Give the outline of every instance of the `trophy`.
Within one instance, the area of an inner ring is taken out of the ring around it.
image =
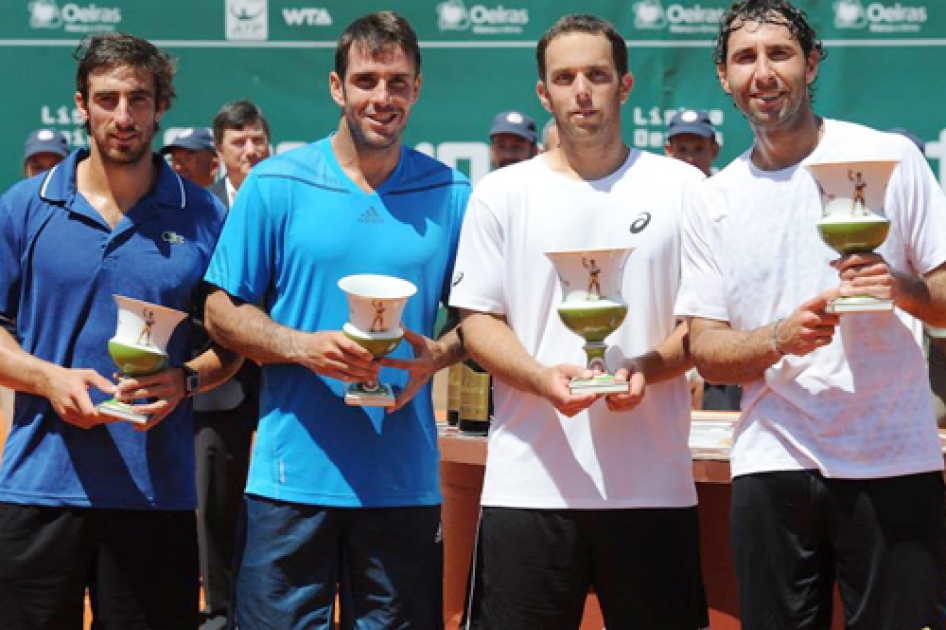
[[[108,341],[109,354],[117,366],[121,377],[131,377],[149,375],[160,371],[168,365],[167,344],[177,325],[187,317],[186,313],[158,305],[118,295],[113,295],[118,307],[117,328],[115,335]],[[150,415],[137,412],[131,405],[111,399],[96,406],[101,414],[141,424],[148,422]]]
[[[621,298],[620,289],[625,265],[632,248],[615,248],[595,250],[575,250],[545,253],[554,266],[562,286],[563,302],[556,307],[561,320],[568,329],[584,339],[586,343],[583,347],[587,356],[587,367],[602,373],[588,379],[572,379],[569,385],[572,393],[588,392],[597,394],[616,393],[628,393],[629,383],[616,381],[613,375],[608,373],[605,358],[606,347],[605,338],[617,329],[625,319],[628,308]]]
[[[884,242],[889,231],[890,221],[884,214],[883,208],[887,186],[892,173],[899,161],[852,161],[844,162],[813,164],[807,166],[819,185],[823,206],[823,217],[816,223],[821,237],[827,245],[843,256],[858,253],[872,252]],[[840,314],[856,312],[882,312],[892,310],[894,301],[867,295],[837,297],[826,308],[827,313]]]
[[[400,325],[401,315],[408,299],[416,293],[416,287],[408,281],[391,276],[364,274],[348,276],[341,279],[337,284],[348,296],[350,321],[344,324],[343,331],[346,336],[368,350],[377,360],[389,354],[398,346],[403,336],[403,331]],[[393,405],[396,399],[390,386],[372,381],[349,385],[344,401],[350,405],[387,407]]]

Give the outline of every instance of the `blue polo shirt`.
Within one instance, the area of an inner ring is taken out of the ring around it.
[[[24,350],[37,357],[70,368],[89,368],[109,378],[117,370],[107,351],[107,342],[115,334],[117,315],[114,293],[190,312],[195,305],[201,282],[225,216],[225,209],[212,195],[178,176],[158,156],[159,174],[154,188],[112,229],[76,189],[76,165],[89,154],[78,150],[48,173],[19,182],[0,198],[0,314],[16,322],[16,334]],[[105,508],[186,510],[195,506],[192,412],[188,401],[156,427],[145,433],[134,431],[132,425],[122,421],[85,430],[61,421],[45,398],[17,392],[12,429],[4,448],[0,477],[0,501],[22,504]],[[179,365],[190,357],[190,320],[177,328],[168,347],[171,365]],[[107,397],[94,388],[90,391],[95,404]]]
[[[462,174],[409,148],[402,148],[397,168],[373,194],[365,193],[350,180],[337,162],[328,138],[259,163],[242,185],[205,279],[246,302],[261,304],[276,323],[301,331],[339,331],[348,319],[348,302],[336,282],[349,274],[376,273],[401,277],[417,285],[418,291],[406,304],[402,320],[409,329],[431,337],[439,303],[447,295],[462,219],[471,188]],[[392,415],[379,408],[346,406],[343,399],[346,384],[293,364],[265,365],[262,372],[261,414],[247,492],[279,500],[336,507],[381,507],[434,505],[440,502],[437,438],[429,384],[405,407]],[[383,367],[380,378],[398,390],[407,382],[407,372]],[[412,358],[411,346],[404,342],[391,356]]]

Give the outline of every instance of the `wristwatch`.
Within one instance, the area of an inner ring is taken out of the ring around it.
[[[184,381],[185,397],[190,398],[198,393],[201,385],[201,381],[199,372],[191,368],[185,364],[181,364],[181,368],[184,376]]]

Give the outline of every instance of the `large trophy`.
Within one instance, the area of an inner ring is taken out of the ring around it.
[[[858,253],[872,252],[885,241],[891,222],[884,214],[884,203],[887,186],[892,173],[899,161],[851,161],[832,163],[812,164],[807,167],[817,181],[821,192],[824,214],[817,224],[820,235],[826,244],[843,256]],[[829,304],[826,312],[840,314],[856,312],[880,312],[893,310],[893,301],[868,295],[838,297]]]
[[[415,285],[403,279],[382,275],[363,274],[348,276],[341,279],[337,285],[348,295],[350,320],[343,325],[344,334],[370,352],[376,360],[386,356],[398,346],[403,336],[403,331],[400,325],[401,315],[408,299],[417,292]],[[394,405],[395,399],[391,386],[372,381],[350,385],[346,391],[345,402],[350,405],[386,407]]]
[[[117,327],[115,335],[108,342],[109,353],[118,368],[121,377],[133,377],[149,375],[160,371],[168,365],[167,345],[174,330],[188,315],[184,312],[143,301],[121,296],[113,295],[118,307]],[[146,423],[151,416],[136,411],[131,405],[111,399],[98,405],[99,412],[108,416],[141,424]]]
[[[608,372],[605,360],[605,353],[608,347],[604,340],[621,325],[626,316],[628,307],[619,294],[625,265],[632,248],[615,248],[610,249],[549,252],[545,254],[554,265],[562,286],[563,300],[557,307],[558,313],[565,326],[585,340],[584,350],[587,356],[587,367],[602,373],[588,379],[571,379],[570,388],[573,393],[628,393],[630,383],[618,381]]]

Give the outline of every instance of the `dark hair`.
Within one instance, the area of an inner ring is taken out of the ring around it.
[[[822,42],[809,22],[806,13],[786,0],[746,0],[733,4],[721,18],[718,33],[714,42],[713,59],[717,66],[724,64],[727,56],[729,39],[732,33],[742,28],[748,22],[785,26],[801,46],[807,60],[813,52],[817,52],[822,60],[828,56]]]
[[[611,23],[595,16],[584,14],[571,14],[561,18],[547,30],[538,43],[536,50],[536,55],[539,79],[544,81],[546,72],[546,49],[557,36],[573,33],[583,33],[595,35],[603,35],[610,41],[614,65],[620,77],[628,73],[628,55],[626,43],[623,37],[619,34]]]
[[[214,118],[212,124],[213,139],[216,144],[221,144],[225,130],[230,129],[242,130],[246,126],[258,124],[263,130],[268,140],[270,139],[270,128],[267,120],[258,106],[247,100],[238,100],[229,102],[222,106]]]
[[[393,44],[398,46],[413,59],[416,73],[420,74],[421,64],[421,55],[416,33],[407,20],[395,12],[389,11],[381,11],[362,16],[351,23],[340,36],[337,43],[335,57],[335,71],[343,80],[348,67],[350,50],[354,44],[365,47],[370,55],[377,56],[388,46]]]
[[[176,96],[173,80],[176,70],[176,61],[146,40],[125,33],[115,32],[90,35],[83,39],[72,55],[79,61],[76,79],[77,91],[81,94],[84,101],[88,102],[89,75],[100,68],[113,68],[125,66],[143,69],[150,73],[154,79],[155,101],[158,107],[166,111],[170,109]]]

